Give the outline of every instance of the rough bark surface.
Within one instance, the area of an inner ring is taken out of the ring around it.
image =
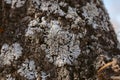
[[[108,13],[104,7],[102,0],[0,0],[0,16],[0,31],[0,50],[1,48],[0,55],[0,80],[120,80],[120,67],[119,69],[120,63],[120,48],[117,40],[116,35],[110,22]]]

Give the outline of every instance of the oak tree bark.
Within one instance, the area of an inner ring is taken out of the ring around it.
[[[119,44],[108,14],[103,4],[102,0],[0,0],[0,16],[0,31],[0,50],[1,48],[0,55],[0,80],[120,80],[120,67],[119,69],[120,61],[120,51]]]

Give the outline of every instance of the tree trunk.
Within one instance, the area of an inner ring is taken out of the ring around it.
[[[104,7],[102,0],[0,0],[0,16],[0,31],[0,46],[1,50],[0,57],[0,80],[120,80],[120,67],[119,69],[120,61],[120,54],[119,56],[120,49],[116,35],[110,22],[108,13]]]

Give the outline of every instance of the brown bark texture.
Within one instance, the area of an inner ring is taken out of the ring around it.
[[[115,33],[108,14],[103,4],[102,0],[0,0],[0,58],[0,80],[120,80],[120,47]]]

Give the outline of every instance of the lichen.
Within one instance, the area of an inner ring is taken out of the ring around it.
[[[4,0],[7,4],[11,4],[12,2],[12,0]]]
[[[45,72],[41,71],[41,76],[42,80],[46,80],[47,77],[51,75],[49,73],[48,76]]]
[[[35,64],[36,63],[32,60],[25,59],[27,60],[23,61],[25,62],[21,64],[23,65],[19,66],[19,68],[17,72],[18,73],[22,76],[26,77],[27,79],[32,80],[36,78],[37,78],[37,72]]]
[[[67,6],[67,3],[66,3],[62,1],[59,3],[59,5],[64,7]]]
[[[11,4],[11,8],[14,8],[12,9],[17,8],[24,6],[23,5],[25,4],[26,0],[4,0],[7,4]]]
[[[97,5],[92,2],[86,4],[87,5],[82,7],[83,13],[82,14],[85,17],[85,20],[87,20],[87,24],[92,25],[92,26],[94,29],[97,29],[98,27],[102,27],[103,30],[105,30],[105,31],[109,31],[109,27],[108,26],[109,23],[107,22],[109,18],[107,15],[106,16],[104,16],[105,14],[101,8],[99,8],[96,6]],[[96,18],[99,16],[99,19]],[[102,20],[99,20],[99,19],[102,19]],[[97,20],[99,21],[97,22]],[[103,22],[103,21],[105,21]]]
[[[15,80],[15,78],[11,77],[11,74],[7,74],[9,75],[6,75],[6,80]]]
[[[74,20],[75,20],[76,17],[77,19],[78,15],[76,12],[76,8],[73,8],[69,6],[68,8],[67,15],[64,17],[69,18],[70,18]]]
[[[55,36],[51,35],[51,33],[52,32],[54,32],[54,29],[53,31],[50,31],[50,33],[49,33],[47,42],[46,42],[49,47],[48,48],[48,54],[45,56],[51,60],[49,60],[50,62],[53,61],[56,66],[60,67],[66,65],[66,64],[71,65],[72,65],[75,60],[79,55],[80,54],[80,50],[79,46],[80,44],[79,40],[75,40],[75,34],[70,33],[67,31],[61,31],[57,30],[55,31],[59,31],[53,35]],[[51,28],[50,30],[52,30]]]
[[[41,25],[37,24],[40,22],[38,21],[40,20],[36,19],[31,21],[30,22],[28,25],[28,29],[26,31],[25,36],[31,39],[33,39],[37,38],[37,37],[42,30],[39,26]]]
[[[51,28],[50,29],[48,37],[54,38],[55,35],[61,30],[60,25],[60,23],[59,22],[54,20],[55,21],[52,20],[50,24]]]
[[[48,14],[46,15],[52,14],[50,13],[57,14],[57,12],[60,16],[64,16],[65,14],[65,12],[61,9],[60,8],[59,3],[57,1],[51,2],[53,1],[46,1],[42,0],[38,2],[37,0],[36,1],[37,5],[41,5],[40,6],[40,8],[39,9],[43,11],[47,11]],[[61,5],[63,4],[62,2]],[[37,7],[39,6],[35,6]],[[34,2],[35,2],[35,1],[34,0]],[[65,7],[65,4],[64,5]]]
[[[1,62],[5,65],[10,65],[11,63],[11,61],[16,60],[22,55],[22,51],[23,49],[20,45],[20,44],[16,42],[16,43],[11,44],[13,45],[9,45],[6,43],[4,43],[1,49],[1,51],[0,58],[1,58],[3,62]]]
[[[82,8],[84,12],[81,14],[86,17],[85,18],[90,20],[90,22],[91,24],[93,20],[93,16],[94,17],[99,15],[98,8],[97,9],[96,4],[92,3],[87,3],[86,6],[85,6]]]
[[[27,37],[34,37],[35,39],[37,34],[38,36],[39,31],[36,31],[35,34],[33,30],[39,30],[39,28],[41,32],[44,29],[41,29],[41,27],[46,28],[44,27],[48,28],[43,32],[48,34],[45,34],[46,37],[44,39],[44,44],[41,44],[41,49],[45,51],[46,52],[46,56],[49,60],[49,61],[54,63],[55,65],[60,67],[65,65],[66,64],[72,65],[73,63],[79,55],[80,53],[80,47],[79,49],[80,41],[78,40],[74,40],[76,39],[76,35],[67,31],[64,31],[61,26],[62,26],[60,22],[57,20],[51,20],[48,22],[46,21],[44,17],[42,17],[41,20],[41,22],[37,22],[37,24],[35,20],[35,24],[32,24],[34,20],[30,22],[31,23],[27,26],[29,26],[25,35]],[[40,26],[37,28],[34,26],[38,25]],[[51,56],[55,56],[54,58]],[[38,39],[40,37],[39,35]],[[34,27],[32,28],[33,25]],[[30,38],[32,39],[34,38]]]
[[[92,27],[96,29],[98,25],[97,24],[95,21],[93,24],[94,19],[93,21],[93,18],[98,16],[99,15],[99,11],[97,7],[96,8],[96,4],[95,4],[91,2],[92,3],[87,3],[86,6],[84,6],[82,7],[83,11],[82,15],[84,16],[87,21],[88,19],[88,24],[92,24],[94,26]]]

